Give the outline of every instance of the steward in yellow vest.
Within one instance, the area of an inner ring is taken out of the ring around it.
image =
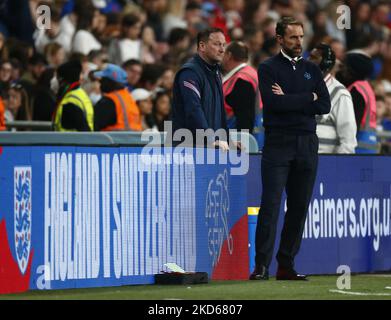
[[[75,60],[64,63],[57,70],[57,74],[51,81],[51,89],[58,94],[57,102],[57,106],[53,116],[53,126],[55,131],[94,131],[94,111],[92,103],[86,92],[80,87],[80,78],[82,70],[81,62]]]

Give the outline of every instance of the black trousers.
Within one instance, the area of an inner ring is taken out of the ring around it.
[[[274,248],[278,218],[280,210],[282,194],[285,188],[287,196],[287,209],[284,220],[279,249],[276,257],[279,265],[284,268],[294,268],[294,259],[299,250],[300,246],[309,203],[311,199],[318,166],[318,138],[315,133],[307,135],[299,135],[284,133],[266,132],[261,166],[262,180],[262,186],[263,190],[260,210],[257,222],[256,237],[256,265],[270,266]]]

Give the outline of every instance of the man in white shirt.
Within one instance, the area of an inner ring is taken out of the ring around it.
[[[319,140],[319,153],[335,153],[340,154],[355,153],[355,148],[357,145],[356,132],[357,134],[357,127],[355,119],[354,108],[351,95],[344,85],[337,80],[330,73],[335,64],[336,59],[334,53],[329,45],[323,44],[319,44],[311,51],[309,60],[318,65],[323,73],[325,82],[329,92],[331,101],[331,108],[330,113],[317,116],[317,133]]]

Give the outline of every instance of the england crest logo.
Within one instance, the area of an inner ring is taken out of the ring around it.
[[[14,237],[15,245],[16,255],[19,268],[22,274],[24,274],[28,264],[31,246],[31,237],[32,209],[31,192],[32,172],[31,167],[14,167],[14,229],[15,239]]]

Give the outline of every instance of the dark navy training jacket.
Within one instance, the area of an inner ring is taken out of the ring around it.
[[[174,83],[173,94],[173,109],[172,114],[173,128],[174,132],[179,129],[184,128],[188,129],[194,134],[196,129],[212,129],[215,131],[219,129],[227,130],[226,117],[224,106],[221,71],[218,65],[209,65],[197,54],[185,64],[181,68],[176,75]]]
[[[288,133],[303,134],[316,133],[316,124],[315,115],[329,113],[331,107],[329,94],[321,72],[318,66],[311,62],[304,59],[299,60],[294,68],[289,60],[280,53],[260,64],[258,71],[259,85],[263,103],[264,126],[266,131],[283,131]],[[277,95],[272,92],[272,86],[276,82],[282,89],[285,95]],[[313,91],[318,95],[318,100],[313,102]]]

